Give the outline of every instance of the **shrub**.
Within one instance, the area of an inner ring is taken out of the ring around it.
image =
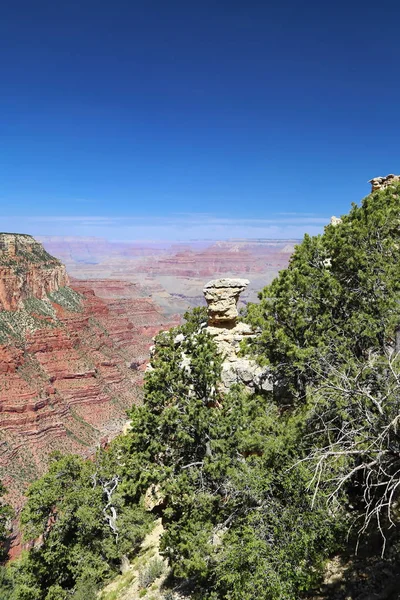
[[[149,563],[146,568],[139,573],[139,586],[142,588],[147,588],[157,579],[164,573],[165,569],[165,565],[162,559],[158,558],[153,558]]]

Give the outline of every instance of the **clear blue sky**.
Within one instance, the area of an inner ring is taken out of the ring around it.
[[[20,229],[36,234],[104,235],[112,239],[142,237],[229,237],[233,235],[289,236],[317,230],[329,215],[347,212],[350,203],[368,194],[370,177],[400,171],[399,127],[400,123],[400,3],[393,1],[268,1],[114,0],[5,0],[0,7],[0,230]]]

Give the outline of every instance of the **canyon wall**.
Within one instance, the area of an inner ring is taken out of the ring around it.
[[[23,307],[24,301],[31,297],[43,299],[48,295],[68,285],[68,279],[64,265],[45,251],[42,245],[29,235],[0,233],[0,310],[14,310]]]
[[[157,332],[175,325],[178,321],[165,318],[139,286],[129,282],[100,280],[95,282],[69,281],[62,264],[48,254],[29,236],[4,236],[0,235],[0,284],[2,303],[0,311],[0,477],[8,490],[8,499],[17,510],[22,504],[27,484],[45,471],[50,452],[56,450],[90,456],[100,444],[105,444],[120,432],[127,418],[126,411],[135,402],[140,401],[142,376],[152,338]],[[14,242],[15,254],[11,244],[5,245],[4,240]]]

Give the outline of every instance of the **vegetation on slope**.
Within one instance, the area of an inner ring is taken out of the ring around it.
[[[62,325],[51,302],[60,306],[70,312],[81,312],[83,309],[82,304],[83,296],[69,287],[63,287],[51,294],[45,299],[30,297],[25,300],[23,308],[16,311],[0,310],[0,344],[6,344],[11,340],[23,345],[26,338],[26,334],[40,329],[53,328]]]
[[[248,319],[251,324],[260,327],[262,333],[253,349],[259,359],[271,365],[278,379],[289,382],[295,399],[303,400],[307,385],[316,383],[332,367],[345,364],[357,358],[364,360],[371,351],[383,353],[393,346],[400,321],[400,276],[398,267],[400,256],[400,188],[394,186],[366,197],[360,207],[355,205],[338,226],[328,225],[323,235],[313,237],[305,236],[303,243],[296,247],[288,268],[282,271],[276,279],[260,293],[260,303],[249,307]]]
[[[21,521],[28,538],[39,539],[35,548],[3,572],[2,597],[17,600],[92,598],[100,582],[108,580],[135,551],[150,525],[151,512],[162,515],[165,532],[161,540],[161,551],[171,567],[169,587],[187,591],[194,598],[206,600],[295,600],[308,596],[321,581],[326,560],[346,546],[348,552],[365,543],[387,555],[392,563],[398,561],[398,490],[400,486],[400,439],[399,274],[400,188],[395,186],[367,197],[359,208],[355,205],[340,225],[327,227],[323,235],[305,239],[297,248],[287,269],[260,294],[260,303],[249,307],[245,318],[262,332],[248,350],[273,373],[276,392],[250,396],[238,386],[223,396],[218,385],[222,361],[204,327],[205,311],[195,308],[182,326],[159,336],[146,380],[144,405],[131,409],[131,429],[90,463],[76,457],[58,457],[46,475],[31,487]]]
[[[127,505],[118,472],[118,459],[114,453],[99,452],[94,461],[88,461],[76,456],[65,456],[55,455],[48,472],[29,488],[27,503],[21,515],[21,523],[27,540],[36,540],[35,547],[11,564],[3,574],[2,598],[33,600],[59,600],[69,598],[72,592],[74,598],[96,599],[97,584],[118,572],[122,558],[132,556],[149,528],[152,518],[138,505]]]
[[[47,263],[52,267],[55,265],[61,265],[60,261],[46,251],[41,243],[36,242],[32,236],[25,234],[18,234],[0,233],[0,265],[3,266],[23,268],[24,264],[40,264],[45,267]],[[15,252],[11,254],[7,251],[4,251],[8,246],[11,237],[13,240],[13,245]]]
[[[82,295],[77,292],[71,288],[67,286],[65,286],[49,294],[49,299],[53,302],[61,306],[66,310],[73,312],[82,312]]]

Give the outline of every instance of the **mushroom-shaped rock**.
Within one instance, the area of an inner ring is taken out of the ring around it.
[[[210,281],[204,287],[203,292],[208,305],[208,321],[209,325],[226,327],[228,324],[235,325],[238,315],[237,304],[240,294],[245,290],[249,283],[248,279],[236,279],[224,278]]]

